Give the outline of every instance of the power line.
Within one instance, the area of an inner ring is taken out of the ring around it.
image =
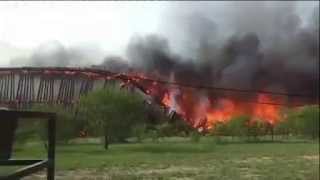
[[[207,89],[223,91],[227,91],[245,93],[258,93],[274,95],[282,96],[295,97],[310,98],[314,98],[313,96],[309,95],[301,94],[285,93],[268,91],[256,90],[249,90],[230,88],[226,88],[210,86],[198,85],[192,85],[184,83],[178,82],[173,82],[155,79],[148,78],[144,77],[136,76],[127,76],[129,77],[133,77],[142,80],[151,82],[155,82],[163,84],[168,84],[178,86],[187,87],[195,89]]]
[[[286,104],[282,103],[266,102],[253,101],[247,100],[237,99],[237,102],[251,103],[258,104],[268,105],[279,106],[286,106],[297,107],[307,105],[305,104]],[[138,83],[135,83],[134,86],[142,91],[144,92],[142,93],[149,95],[148,89],[146,88],[145,88]],[[165,106],[167,105],[163,104],[161,100],[157,102],[161,104]],[[158,82],[155,80],[153,80],[153,82]],[[148,80],[150,80],[149,78]]]

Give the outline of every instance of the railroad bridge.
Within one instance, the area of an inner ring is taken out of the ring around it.
[[[16,109],[24,109],[29,107],[33,104],[55,104],[72,105],[78,102],[80,96],[84,95],[93,90],[106,87],[110,83],[120,82],[122,87],[126,87],[131,90],[138,89],[145,94],[149,94],[145,86],[149,85],[148,81],[140,81],[143,79],[136,76],[132,76],[124,74],[110,72],[105,70],[90,68],[47,67],[21,67],[19,68],[0,68],[0,106],[4,107],[8,107]]]

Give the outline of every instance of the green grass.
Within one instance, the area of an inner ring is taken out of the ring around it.
[[[117,144],[111,145],[109,150],[105,151],[101,145],[97,144],[80,144],[58,145],[56,158],[57,167],[57,179],[200,179],[198,180],[207,179],[227,180],[234,179],[267,180],[298,179],[315,180],[319,179],[319,143],[304,142],[270,143],[236,143],[216,144],[209,140],[205,139],[198,143],[192,143],[187,141],[181,140],[167,140],[163,142],[157,143],[148,142],[140,144]],[[30,157],[39,158],[45,156],[45,151],[43,147],[38,144],[30,144],[16,150],[15,157],[19,158],[26,157]],[[45,173],[41,173],[37,176],[30,177],[30,179],[43,179]]]

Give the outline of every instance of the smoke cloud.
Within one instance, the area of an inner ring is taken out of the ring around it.
[[[127,60],[125,60],[121,57],[119,56],[110,56],[110,55],[104,58],[102,63],[97,66],[93,66],[93,67],[107,70],[112,72],[116,72],[123,73],[128,72],[130,68]]]
[[[80,46],[66,47],[57,41],[53,41],[42,44],[35,49],[31,55],[32,56],[26,57],[16,58],[11,60],[10,63],[11,66],[25,66],[44,67],[48,66],[65,67],[72,67],[87,66],[95,63],[99,61],[104,57],[103,52],[99,48],[92,46]]]
[[[297,11],[297,4],[293,2],[226,2],[215,7],[206,3],[198,5],[194,8],[180,4],[175,4],[168,13],[164,25],[168,33],[160,35],[151,35],[143,37],[133,37],[127,48],[127,57],[132,67],[138,71],[142,71],[151,76],[156,76],[169,80],[173,73],[176,81],[196,84],[213,85],[219,87],[246,89],[273,90],[272,91],[313,95],[318,97],[319,83],[319,6],[315,7],[313,12],[308,14],[308,18],[303,18]],[[170,47],[170,43],[174,44],[174,47]]]

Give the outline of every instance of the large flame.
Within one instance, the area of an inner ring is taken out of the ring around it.
[[[266,104],[261,104],[257,103],[254,107],[253,116],[255,118],[267,121],[268,123],[273,125],[279,121],[280,117],[280,111],[279,106],[272,105]],[[258,102],[273,102],[271,98],[266,95],[262,94],[259,94],[257,98],[258,100]]]
[[[208,130],[213,128],[216,123],[227,122],[234,117],[240,115],[248,115],[251,117],[251,121],[262,121],[274,126],[280,119],[280,115],[281,106],[277,105],[283,103],[283,99],[278,97],[274,97],[268,94],[259,93],[250,95],[250,99],[246,101],[241,100],[237,97],[228,95],[220,96],[208,95],[208,91],[201,92],[197,89],[183,87],[178,85],[172,86],[164,84],[147,81],[139,81],[139,86],[143,87],[146,93],[156,99],[171,112],[173,111],[179,115],[190,125],[201,130]]]
[[[176,93],[177,91],[170,90],[164,94],[161,101],[170,111],[174,111],[179,114],[194,127],[197,128],[212,129],[215,123],[220,122],[227,122],[233,117],[239,115],[246,114],[252,117],[252,120],[261,120],[273,125],[280,120],[280,106],[270,104],[277,102],[268,95],[264,94],[258,94],[255,98],[255,103],[238,102],[231,98],[218,98],[214,99],[204,95],[200,95],[194,92],[194,94],[189,90],[185,90],[181,89],[179,94]]]
[[[234,103],[230,100],[226,99],[222,99],[221,101],[220,99],[219,106],[216,108],[210,107],[206,113],[207,123],[207,128],[210,129],[211,129],[216,122],[225,122],[229,120],[233,116],[236,114],[235,107]]]

